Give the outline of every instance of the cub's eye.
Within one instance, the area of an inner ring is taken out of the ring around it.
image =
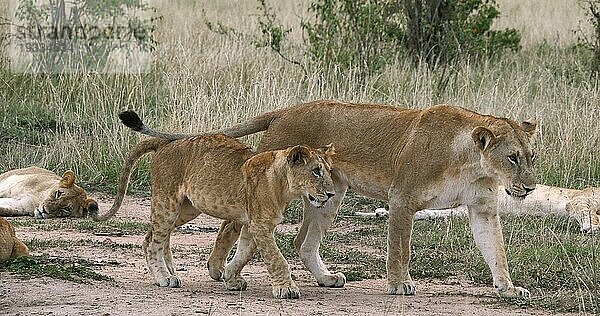
[[[56,199],[60,198],[63,194],[63,192],[59,190],[55,192],[55,194],[54,198]]]
[[[316,177],[321,177],[322,175],[320,168],[316,168],[312,170],[313,175]]]
[[[515,154],[511,154],[513,155],[510,155],[506,158],[510,161],[509,162],[515,165],[517,165],[519,161],[517,160],[519,160],[517,155]]]

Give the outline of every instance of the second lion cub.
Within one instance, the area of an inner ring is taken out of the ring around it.
[[[331,175],[331,156],[335,153],[332,145],[322,149],[315,149],[301,145],[279,150],[255,154],[250,147],[230,137],[222,135],[204,135],[174,141],[152,138],[141,142],[133,147],[124,163],[120,178],[117,197],[110,211],[97,219],[106,220],[115,214],[122,202],[132,168],[137,160],[146,153],[155,152],[151,164],[151,178],[152,194],[150,227],[143,243],[143,250],[148,266],[158,285],[165,287],[181,287],[181,279],[175,275],[170,247],[170,234],[176,228],[204,213],[225,220],[237,222],[242,230],[234,260],[224,268],[223,275],[227,288],[233,290],[244,290],[247,282],[240,275],[241,269],[251,258],[254,251],[258,248],[271,276],[274,298],[299,298],[299,290],[292,279],[288,264],[276,245],[273,234],[276,225],[281,222],[287,204],[293,199],[303,197],[316,207],[324,205],[335,194]],[[119,115],[124,124],[135,130],[143,124],[135,112],[127,111]]]

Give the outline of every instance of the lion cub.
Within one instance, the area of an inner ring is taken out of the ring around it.
[[[181,279],[175,275],[170,247],[170,234],[177,227],[203,214],[238,223],[242,230],[234,266],[228,264],[223,274],[227,288],[233,290],[244,290],[247,284],[240,275],[241,269],[251,258],[257,247],[271,275],[274,298],[299,298],[299,290],[292,279],[288,264],[277,247],[273,234],[276,225],[280,223],[287,204],[294,199],[303,197],[316,207],[321,207],[335,194],[331,175],[331,158],[334,153],[333,145],[318,150],[301,145],[279,150],[256,154],[246,145],[231,137],[217,134],[199,136],[173,141],[155,138],[142,141],[131,150],[122,169],[117,197],[110,211],[97,220],[104,220],[111,217],[119,208],[126,190],[132,167],[142,155],[155,151],[151,164],[152,192],[150,228],[143,243],[143,251],[150,270],[159,286],[166,287],[181,287]],[[143,123],[134,112],[129,111],[119,114],[123,123],[135,130]]]
[[[11,258],[15,258],[21,256],[29,256],[29,251],[27,247],[21,240],[17,239],[15,235],[15,231],[12,225],[4,218],[0,217],[0,262],[6,261]]]

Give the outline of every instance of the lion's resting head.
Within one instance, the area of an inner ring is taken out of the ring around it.
[[[48,194],[35,210],[33,215],[37,218],[74,217],[84,217],[97,215],[98,211],[98,203],[92,199],[88,198],[86,192],[81,188],[75,184],[75,175],[73,171],[69,170],[63,174],[62,178],[51,187]]]
[[[534,171],[533,164],[535,157],[533,146],[536,127],[536,121],[534,119],[524,122],[520,125],[508,120],[499,120],[497,124],[492,125],[489,129],[485,127],[476,127],[472,132],[472,137],[481,154],[481,164],[486,173],[495,175],[499,179],[509,195],[514,198],[523,198],[533,191],[536,185],[536,179]]]

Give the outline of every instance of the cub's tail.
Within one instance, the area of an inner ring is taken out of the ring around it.
[[[135,131],[149,136],[171,141],[196,136],[203,134],[223,134],[235,138],[244,136],[266,130],[278,115],[278,111],[269,112],[246,121],[235,125],[228,128],[195,134],[186,134],[168,133],[157,131],[146,126],[135,112],[130,110],[120,113],[119,116],[123,124]]]
[[[132,169],[139,158],[148,153],[155,151],[171,141],[159,138],[153,138],[151,139],[145,140],[139,143],[132,148],[123,164],[120,176],[117,196],[115,197],[115,201],[110,209],[106,214],[98,216],[98,215],[93,216],[93,221],[105,221],[109,219],[119,210],[126,192]]]

